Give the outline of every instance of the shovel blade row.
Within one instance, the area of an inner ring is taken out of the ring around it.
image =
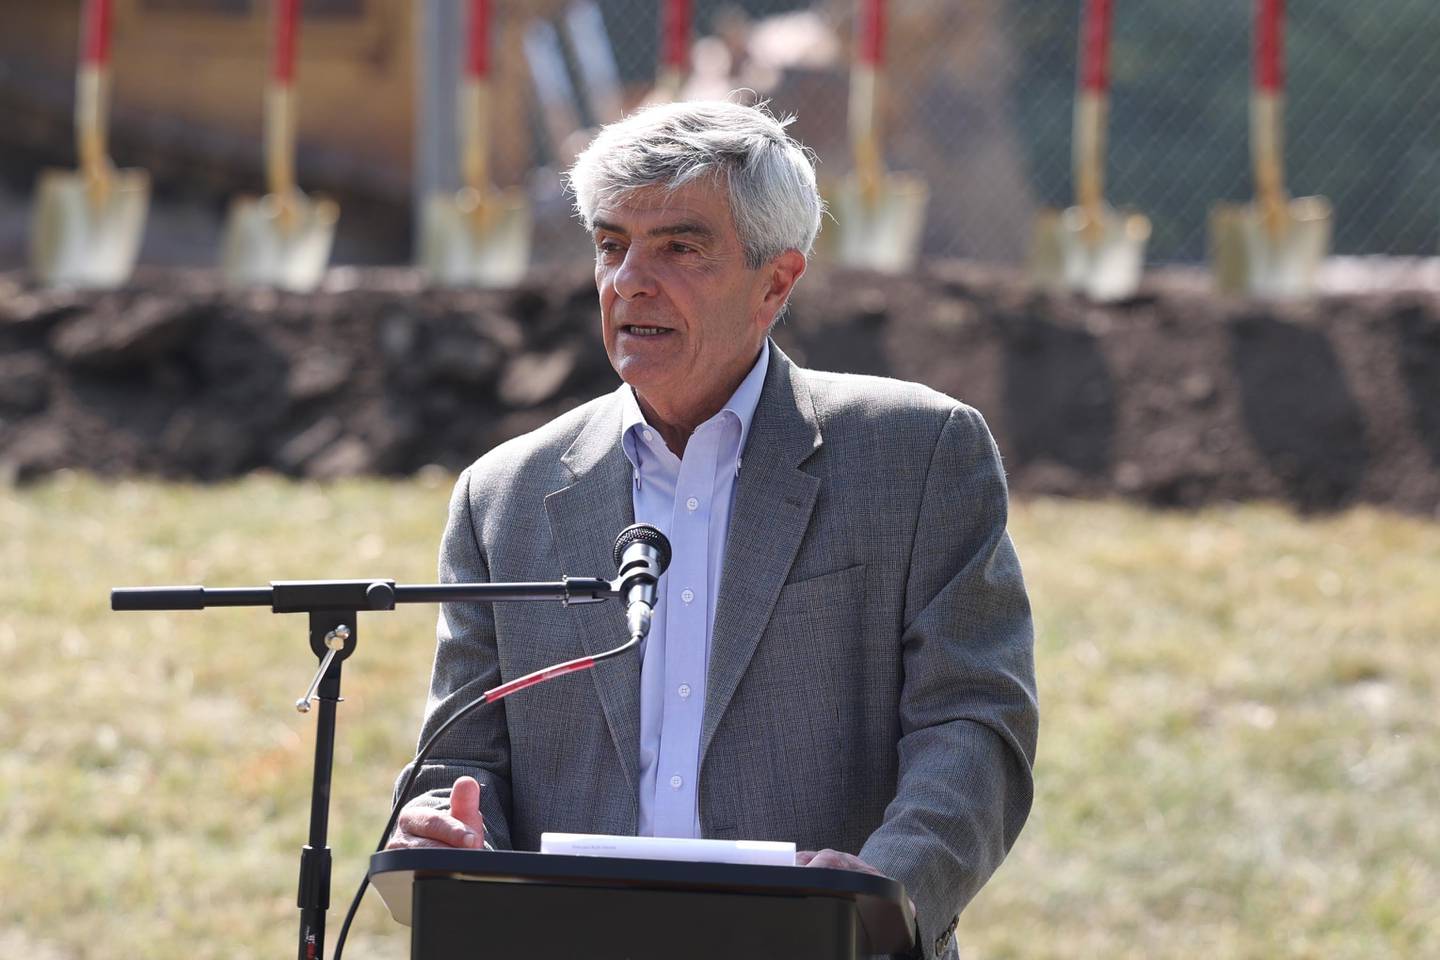
[[[419,262],[436,282],[448,286],[502,287],[513,285],[523,279],[528,267],[532,230],[532,216],[529,205],[514,190],[493,195],[479,211],[453,193],[432,194],[427,200],[422,215]]]
[[[1217,286],[1222,292],[1276,298],[1304,296],[1314,291],[1318,269],[1329,252],[1333,222],[1331,206],[1324,197],[1304,197],[1289,201],[1277,226],[1269,224],[1258,205],[1222,204],[1213,211],[1210,220],[1210,242],[1212,266]]]
[[[1098,229],[1088,228],[1088,216],[1082,207],[1072,207],[1065,210],[1045,210],[1036,220],[1029,270],[1033,282],[1051,289],[1077,291],[1096,301],[1111,302],[1134,297],[1142,276],[1146,249],[1152,226],[1143,214],[1105,209],[1099,215]]]
[[[858,178],[850,177],[841,181],[833,192],[830,208],[835,220],[834,241],[824,244],[839,265],[891,273],[901,273],[912,269],[918,257],[929,197],[928,186],[919,178],[902,174],[889,174],[881,181],[872,198],[868,197]]]
[[[31,228],[31,267],[38,281],[48,286],[100,289],[120,287],[131,277],[143,236],[149,200],[149,177],[143,170],[118,170],[99,195],[81,174],[51,169],[41,175]]]
[[[339,206],[325,198],[299,198],[291,200],[289,216],[282,216],[272,197],[260,199],[241,198],[232,204],[222,243],[222,270],[227,284],[233,287],[273,287],[294,292],[308,292],[318,287],[329,261]]]

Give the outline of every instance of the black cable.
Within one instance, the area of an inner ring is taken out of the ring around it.
[[[639,645],[641,637],[637,634],[618,647],[595,655],[578,658],[536,671],[488,690],[461,708],[458,712],[443,723],[425,742],[417,753],[405,782],[397,793],[390,815],[374,852],[380,852],[384,850],[397,823],[398,818],[427,758],[442,736],[472,711],[485,704],[495,702],[515,692],[562,675],[587,670],[600,662],[622,654]],[[368,870],[363,877],[348,909],[337,938],[334,960],[341,960],[348,932],[369,884]]]

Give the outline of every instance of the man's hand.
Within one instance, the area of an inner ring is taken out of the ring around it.
[[[414,799],[403,809],[386,849],[448,848],[480,848],[484,842],[483,818],[479,809],[481,786],[473,777],[463,776],[456,780],[452,788],[449,812],[418,804]]]
[[[826,848],[820,851],[798,851],[796,855],[796,865],[846,870],[865,873],[890,879],[887,875],[854,855]],[[913,898],[908,898],[912,915],[916,913]]]
[[[830,849],[826,849],[819,851],[799,851],[796,855],[796,865],[846,870],[865,873],[885,877],[883,873],[854,855]]]

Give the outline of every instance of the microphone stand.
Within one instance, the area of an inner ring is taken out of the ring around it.
[[[226,588],[187,586],[116,588],[111,591],[111,609],[117,611],[168,611],[240,606],[269,606],[274,613],[307,613],[309,618],[309,643],[320,664],[306,692],[294,705],[299,712],[308,713],[314,700],[319,700],[308,842],[301,852],[297,904],[301,912],[297,960],[322,960],[331,882],[331,854],[327,841],[337,704],[340,700],[341,663],[353,653],[358,641],[358,612],[392,610],[397,603],[484,602],[557,600],[566,605],[597,602],[620,595],[627,578],[623,570],[620,579],[614,582],[598,578],[564,578],[560,581],[525,583],[398,585],[391,579],[351,580],[275,581],[268,587]]]

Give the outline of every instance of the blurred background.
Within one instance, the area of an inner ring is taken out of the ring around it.
[[[922,248],[925,255],[1017,263],[1025,257],[1036,208],[1068,205],[1072,198],[1070,140],[1081,4],[1038,0],[896,0],[891,6],[882,123],[890,165],[920,174],[932,189]],[[413,260],[412,198],[459,180],[451,124],[464,33],[462,5],[434,0],[307,0],[298,59],[300,182],[342,200],[334,262],[357,264],[405,263]],[[1288,24],[1287,169],[1294,192],[1327,195],[1335,206],[1335,253],[1433,257],[1440,239],[1440,82],[1432,63],[1440,9],[1425,0],[1392,0],[1377,4],[1317,0],[1292,6]],[[112,152],[118,164],[151,170],[156,196],[140,262],[154,264],[212,264],[228,198],[262,185],[259,144],[270,9],[262,0],[115,0]],[[1144,211],[1155,225],[1148,256],[1155,263],[1199,263],[1205,258],[1205,222],[1211,203],[1251,196],[1247,127],[1252,5],[1245,0],[1115,4],[1107,184],[1111,202]],[[640,103],[654,84],[660,50],[660,4],[649,0],[597,0],[593,3],[496,0],[494,71],[501,104],[492,148],[495,180],[527,187],[542,205],[541,235],[567,237],[555,171],[575,150],[574,132]],[[840,0],[695,0],[689,96],[720,96],[744,86],[799,117],[793,132],[819,155],[822,173],[841,175],[850,165],[845,127],[853,4]],[[74,166],[72,111],[79,5],[75,0],[35,3],[7,0],[0,8],[0,268],[23,264],[29,204],[41,166]],[[574,251],[541,239],[534,248],[541,261]]]
[[[1080,194],[1073,153],[1081,0],[892,0],[877,128],[886,165],[929,185],[916,260],[885,272],[815,257],[775,341],[806,366],[920,381],[978,407],[996,434],[1013,497],[1010,524],[1035,609],[1042,724],[1034,812],[1008,861],[962,917],[956,937],[970,960],[1104,958],[1397,960],[1440,956],[1440,347],[1440,5],[1430,0],[1310,0],[1289,5],[1284,167],[1291,193],[1329,198],[1334,239],[1312,285],[1284,297],[1217,291],[1206,266],[1211,205],[1256,194],[1249,138],[1254,7],[1248,0],[1114,2],[1105,197],[1149,217],[1148,271],[1121,297],[1037,283],[1025,268],[1038,222]],[[599,345],[589,242],[573,220],[558,174],[596,125],[655,97],[663,49],[659,0],[495,0],[491,63],[494,121],[485,143],[495,184],[520,191],[535,216],[529,269],[499,285],[441,284],[415,266],[422,197],[462,183],[455,118],[467,23],[462,0],[304,0],[299,7],[297,182],[339,204],[332,263],[304,292],[226,281],[216,267],[232,199],[266,190],[263,108],[276,0],[113,0],[111,154],[118,167],[149,171],[149,212],[135,274],[96,289],[42,282],[27,265],[41,171],[74,169],[78,0],[0,0],[0,652],[0,958],[229,960],[294,950],[296,856],[305,836],[315,722],[292,708],[316,666],[299,621],[255,611],[120,615],[109,610],[109,587],[373,576],[428,583],[455,473],[493,447],[618,384]],[[852,2],[694,1],[681,96],[722,96],[741,86],[790,113],[829,187],[851,172]],[[330,935],[384,823],[394,776],[413,753],[434,645],[434,609],[366,614],[339,713],[331,840],[336,852]],[[347,949],[356,957],[408,957],[408,934],[371,894]]]

